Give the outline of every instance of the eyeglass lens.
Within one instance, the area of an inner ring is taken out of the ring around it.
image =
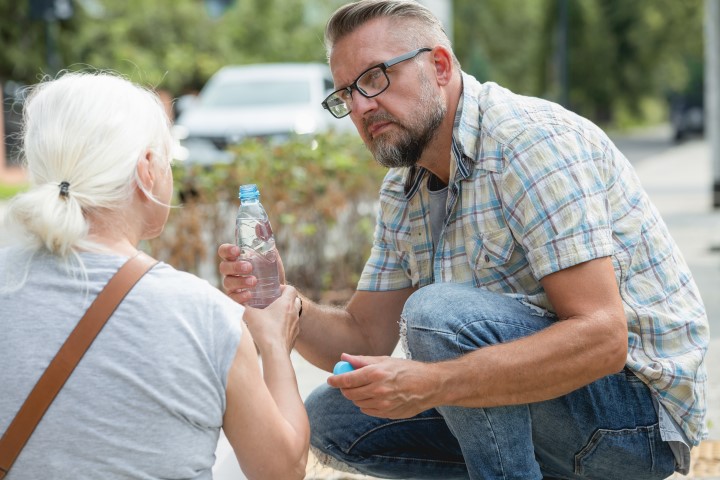
[[[389,80],[383,68],[378,66],[367,71],[356,80],[355,85],[362,95],[368,98],[376,96],[383,92],[389,85]],[[339,118],[350,113],[350,106],[352,103],[352,94],[349,88],[333,93],[326,101],[327,107],[333,115]]]
[[[337,91],[333,93],[323,102],[323,106],[330,111],[333,116],[340,118],[347,115],[351,112],[352,96],[352,88],[354,87],[364,96],[368,98],[374,97],[382,93],[389,87],[390,81],[385,69],[396,64],[410,59],[425,51],[431,51],[431,48],[421,48],[395,58],[383,64],[373,67],[361,74],[351,86]]]
[[[384,70],[380,67],[376,67],[366,72],[357,80],[356,84],[359,89],[361,89],[362,93],[369,97],[374,96],[382,92],[389,84],[389,80]]]

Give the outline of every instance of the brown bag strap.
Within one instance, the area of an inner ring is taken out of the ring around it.
[[[127,294],[143,275],[158,262],[141,251],[122,266],[110,280],[91,305],[51,362],[27,398],[0,441],[0,480],[5,476],[48,408],[71,374],[78,363],[117,307]]]

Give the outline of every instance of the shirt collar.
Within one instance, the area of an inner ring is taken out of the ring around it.
[[[451,160],[456,168],[451,168],[451,172],[455,169],[454,181],[457,182],[468,178],[474,169],[475,161],[465,153],[466,149],[463,145],[463,141],[471,141],[473,150],[477,141],[477,137],[467,136],[463,139],[460,134],[463,130],[462,125],[472,120],[474,114],[475,131],[479,130],[478,107],[473,87],[480,84],[473,78],[462,72],[461,94],[454,120],[452,144],[452,151]],[[409,168],[405,178],[404,191],[405,197],[408,201],[415,195],[427,173],[427,169],[415,165]],[[466,91],[465,84],[470,86],[470,92]],[[466,116],[462,112],[470,112]]]

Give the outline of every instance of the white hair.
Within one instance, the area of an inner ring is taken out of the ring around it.
[[[77,258],[78,250],[98,250],[97,246],[86,239],[89,231],[88,214],[120,212],[130,204],[135,186],[143,187],[137,176],[137,163],[149,149],[156,160],[170,163],[173,144],[169,120],[157,95],[115,74],[104,72],[66,73],[32,87],[24,106],[23,152],[31,186],[29,190],[18,195],[9,202],[5,217],[7,243],[18,244],[31,253],[45,249],[66,261],[70,257]]]

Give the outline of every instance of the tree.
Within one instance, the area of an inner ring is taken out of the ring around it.
[[[321,39],[324,22],[331,9],[331,0],[247,0],[236,2],[219,18],[211,18],[202,0],[158,0],[151,2],[128,0],[121,2],[79,0],[74,17],[57,23],[57,47],[62,67],[71,70],[89,68],[110,69],[127,75],[133,80],[163,88],[177,94],[186,89],[198,89],[216,71],[225,64],[277,61],[324,61],[324,52]],[[29,1],[21,2],[4,2],[0,7],[0,39],[4,47],[0,52],[0,79],[11,79],[33,84],[42,73],[56,73],[48,67],[46,59],[46,26],[44,21],[30,19],[28,12]]]
[[[197,90],[221,65],[259,62],[324,61],[323,26],[332,10],[345,0],[236,0],[220,17],[212,18],[202,0],[127,0],[120,2],[105,0],[75,0],[75,14],[69,19],[49,23],[29,18],[29,0],[0,2],[0,83],[7,79],[34,84],[43,73],[55,73],[47,58],[48,40],[56,39],[61,68],[76,69],[92,67],[116,70],[141,83],[154,85],[178,95],[187,89]],[[570,108],[599,122],[618,122],[620,118],[642,118],[648,101],[660,105],[668,91],[682,91],[691,80],[689,66],[702,61],[702,2],[698,0],[566,0],[569,7],[568,33]],[[520,93],[558,100],[557,29],[559,0],[454,0],[454,24],[455,50],[465,70],[483,80],[492,80]]]
[[[549,52],[542,50],[540,42],[542,32],[543,12],[546,2],[542,0],[454,0],[454,49],[465,71],[475,76],[481,81],[493,81],[520,93],[535,95],[540,95],[540,77],[537,71],[542,57]]]
[[[621,122],[620,117],[639,120],[645,115],[644,106],[651,100],[657,105],[663,104],[667,91],[683,90],[691,79],[689,66],[702,60],[702,3],[698,0],[568,0],[568,40],[569,64],[568,71],[570,108],[600,123]],[[519,93],[544,97],[556,101],[560,99],[558,57],[558,34],[559,0],[455,0],[455,50],[465,70],[483,80],[495,81]]]
[[[45,25],[40,21],[31,20],[29,14],[29,2],[19,1],[0,2],[0,63],[0,83],[10,80],[20,81],[27,83],[36,81],[39,73],[45,71],[44,67],[46,63],[45,52]]]

